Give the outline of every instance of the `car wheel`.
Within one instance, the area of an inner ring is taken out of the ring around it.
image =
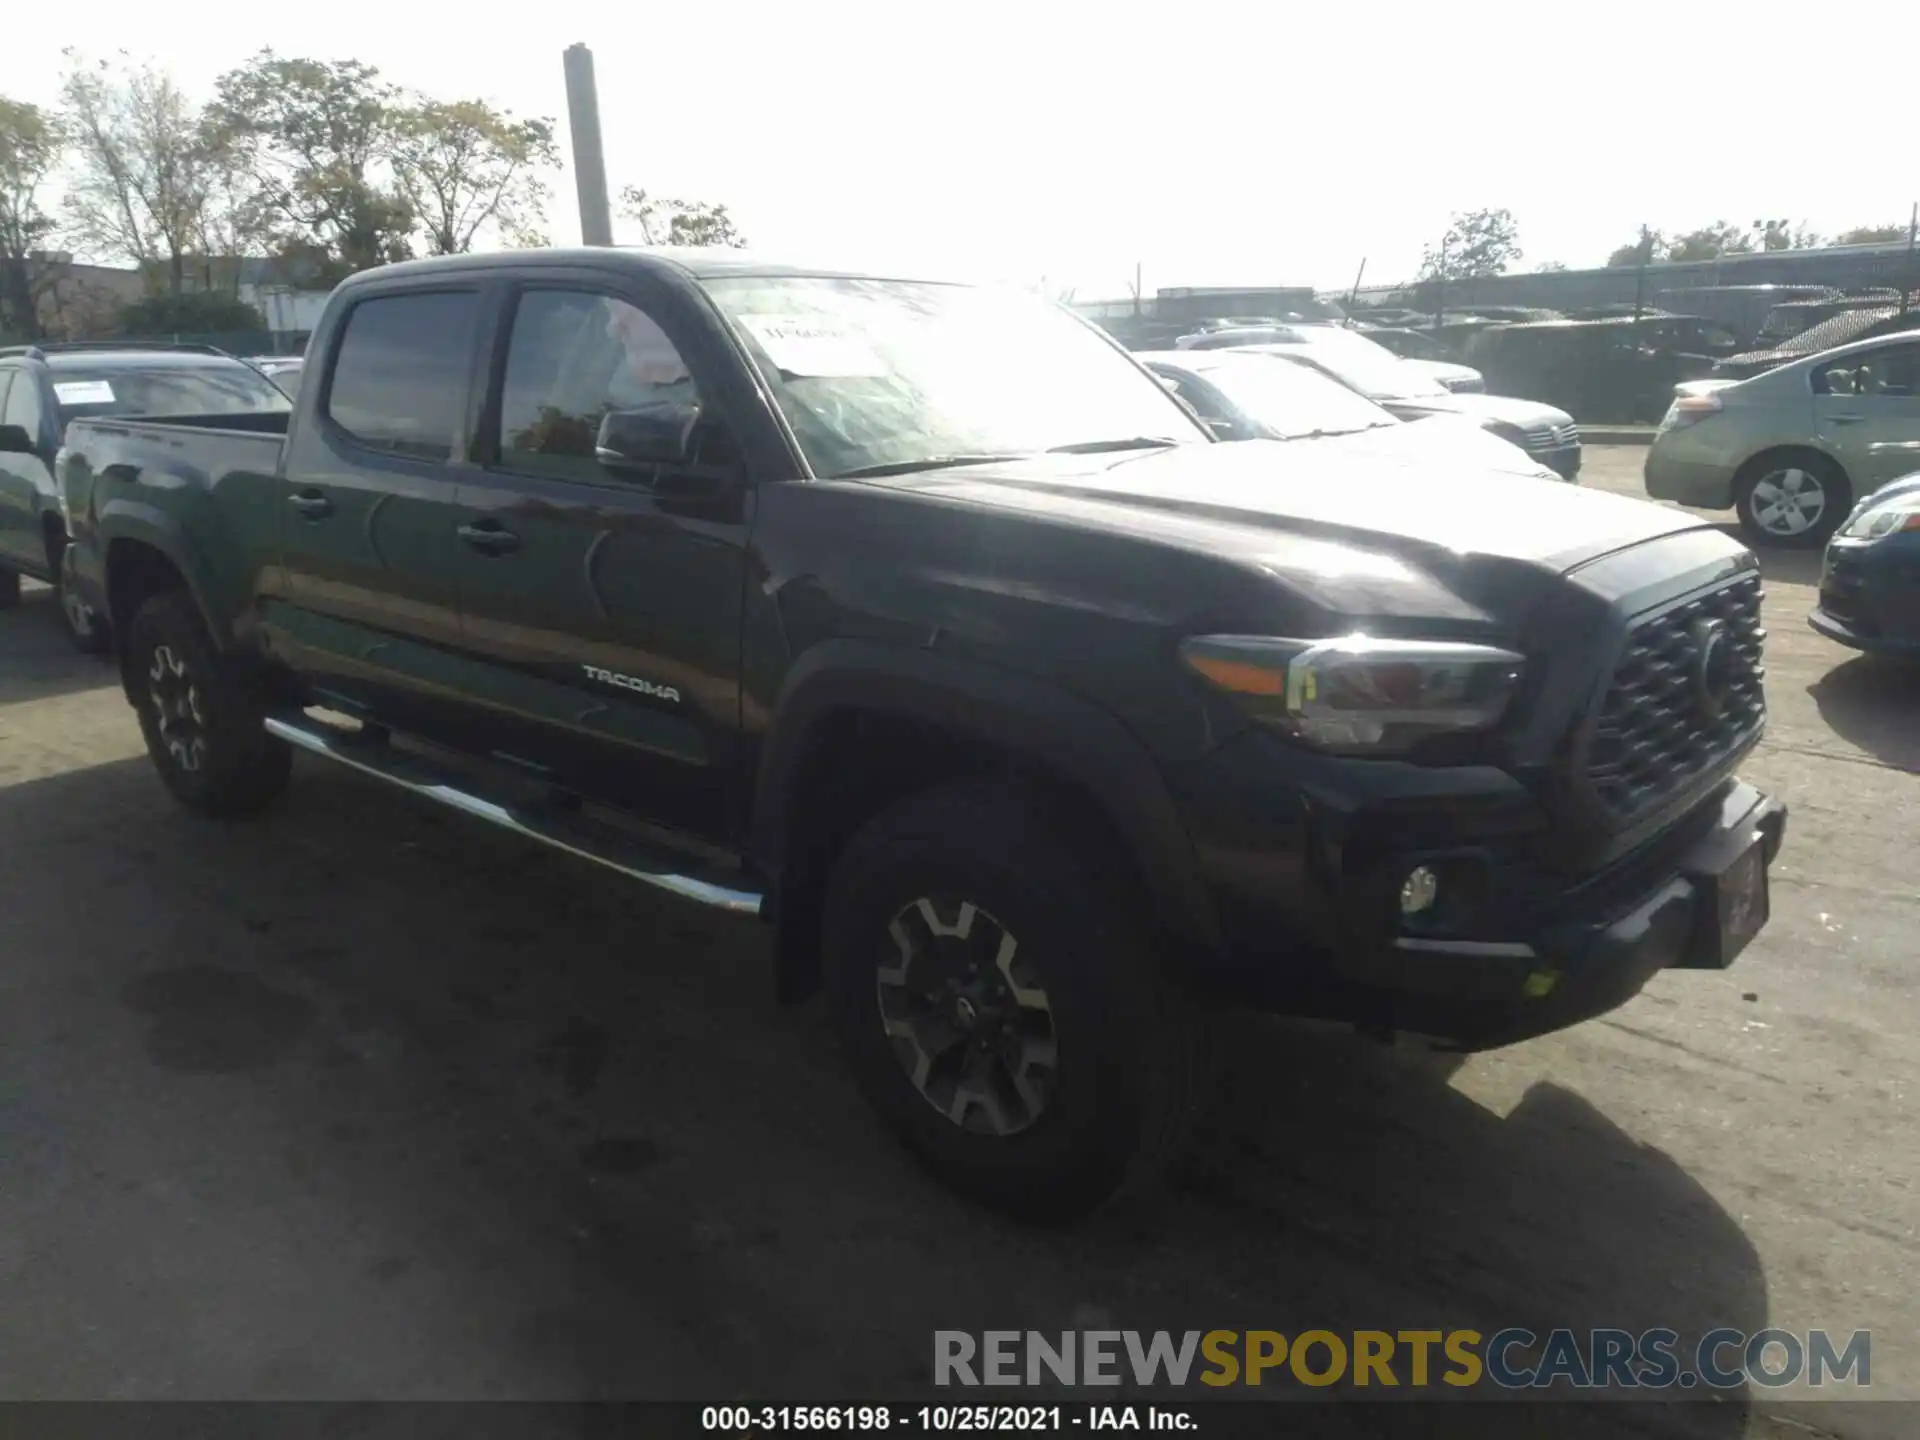
[[[1784,548],[1813,548],[1824,543],[1844,520],[1851,496],[1845,475],[1835,463],[1817,454],[1794,453],[1765,457],[1750,463],[1735,484],[1736,509],[1743,532],[1756,545]]]
[[[1153,1189],[1184,1140],[1197,1096],[1198,1013],[1166,978],[1130,889],[1071,820],[1017,790],[965,782],[905,799],[867,823],[843,852],[828,884],[822,934],[827,983],[844,1050],[865,1097],[927,1167],[956,1190],[1028,1219],[1061,1220],[1084,1214],[1122,1194]]]
[[[265,703],[260,688],[233,658],[218,653],[190,596],[176,590],[153,596],[141,605],[128,628],[126,662],[130,691],[151,758],[168,788],[186,807],[210,816],[239,816],[259,811],[284,789],[291,770],[291,749],[264,730]]]
[[[103,619],[82,598],[78,587],[77,557],[72,545],[63,541],[58,547],[52,565],[59,608],[68,638],[80,653],[98,655],[109,649],[109,632]]]
[[[0,567],[0,611],[9,610],[19,607],[21,598],[21,581],[19,573]]]

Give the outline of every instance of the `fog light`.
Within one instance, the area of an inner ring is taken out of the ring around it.
[[[1413,868],[1407,875],[1400,889],[1399,903],[1402,916],[1415,916],[1430,910],[1437,900],[1439,879],[1435,871],[1423,864]]]

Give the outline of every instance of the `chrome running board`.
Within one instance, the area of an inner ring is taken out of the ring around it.
[[[505,804],[482,795],[472,781],[378,735],[361,736],[298,713],[265,718],[266,731],[290,744],[535,841],[600,864],[686,900],[733,913],[759,916],[765,899],[761,892],[740,886],[739,877],[718,866],[708,866],[591,820],[575,811]]]

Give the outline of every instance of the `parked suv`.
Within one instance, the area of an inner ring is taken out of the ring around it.
[[[18,605],[22,575],[55,585],[68,635],[82,651],[96,652],[106,647],[99,617],[79,598],[68,559],[68,533],[54,481],[55,459],[67,427],[74,418],[129,415],[216,418],[238,425],[248,416],[283,416],[290,407],[285,395],[251,365],[206,347],[153,346],[117,342],[18,346],[0,350],[0,610]]]
[[[309,347],[316,377],[274,422],[76,421],[60,464],[85,594],[111,615],[124,685],[160,779],[191,810],[228,817],[262,810],[286,784],[298,748],[708,906],[773,922],[772,971],[790,999],[822,987],[860,1089],[936,1174],[1021,1213],[1070,1214],[1153,1178],[1191,1121],[1208,1005],[1230,999],[1486,1048],[1616,1007],[1662,968],[1726,966],[1762,925],[1785,812],[1734,775],[1763,728],[1759,571],[1751,552],[1685,511],[1508,474],[1437,486],[1420,454],[1382,455],[1325,486],[1323,447],[1261,440],[1222,444],[1120,346],[1035,295],[795,268],[736,254],[591,249],[448,257],[364,271],[335,290]],[[657,946],[633,945],[634,963],[689,963]]]
[[[1664,412],[1676,383],[1710,374],[1715,355],[1729,353],[1739,344],[1732,331],[1699,317],[1663,314],[1643,317],[1636,323],[1631,317],[1506,326],[1481,333],[1471,343],[1467,352],[1493,394],[1522,397],[1559,407],[1589,422],[1656,422]]]

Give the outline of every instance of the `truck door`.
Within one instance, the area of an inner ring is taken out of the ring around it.
[[[286,454],[279,530],[288,599],[262,614],[271,636],[332,704],[369,714],[397,727],[438,735],[460,712],[444,699],[456,677],[459,630],[452,565],[455,491],[460,468],[466,461],[470,388],[479,342],[480,289],[370,291],[352,304],[328,338],[314,390]]]
[[[695,835],[731,839],[739,740],[741,615],[750,496],[737,433],[722,410],[720,333],[692,300],[642,278],[530,279],[504,298],[476,459],[460,486],[455,552],[464,646],[479,671],[486,704],[505,729],[499,749],[550,774],[557,782]],[[608,449],[603,423],[609,416],[682,418],[686,444],[677,457],[642,466],[624,464]]]

